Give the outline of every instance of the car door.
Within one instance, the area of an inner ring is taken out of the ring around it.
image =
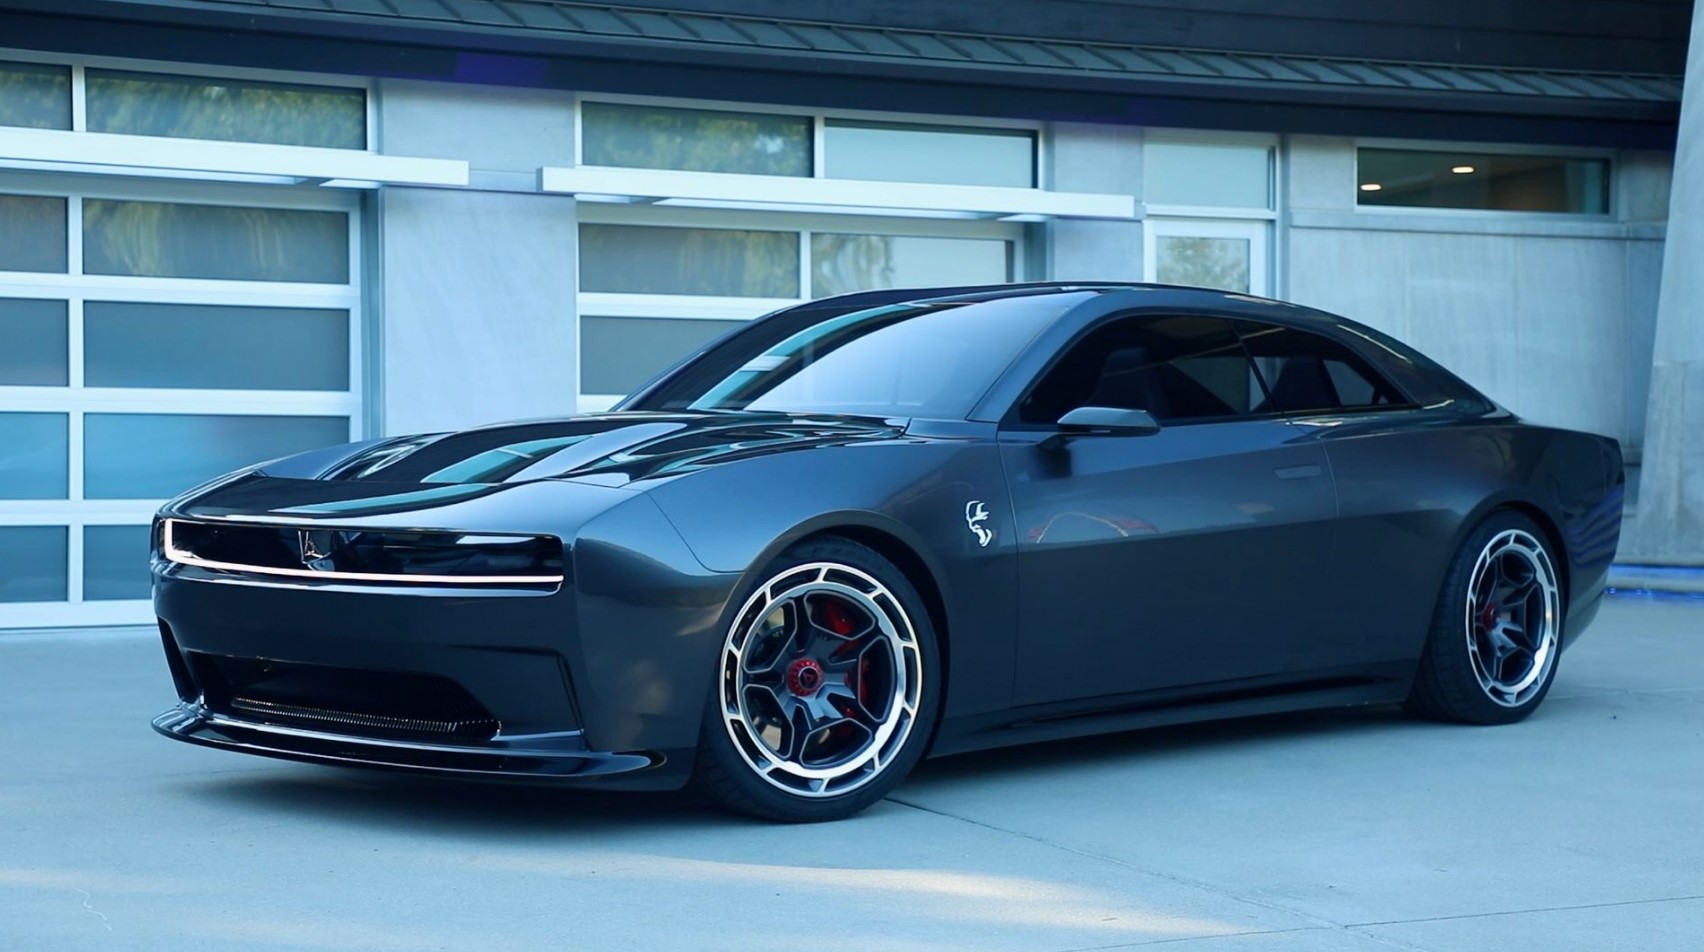
[[[1242,320],[1237,327],[1257,369],[1269,386],[1271,404],[1300,428],[1313,431],[1331,463],[1340,512],[1331,564],[1324,574],[1333,580],[1333,596],[1321,602],[1325,613],[1314,635],[1298,646],[1288,665],[1297,674],[1359,671],[1370,674],[1382,666],[1406,673],[1424,636],[1437,596],[1436,583],[1452,550],[1454,521],[1450,513],[1465,503],[1453,497],[1457,487],[1449,478],[1419,479],[1416,472],[1438,465],[1446,473],[1463,441],[1438,425],[1441,415],[1426,410],[1349,347],[1324,333]]]
[[[1319,623],[1319,576],[1332,552],[1336,499],[1324,450],[1274,410],[1229,320],[1217,316],[1125,316],[1102,322],[1072,344],[1009,413],[999,436],[1018,534],[1019,638],[1015,701],[1026,704],[1121,695],[1166,688],[1213,685],[1281,674],[1294,650]],[[1151,435],[1066,435],[1054,424],[1065,412],[1085,405],[1146,410],[1162,427]]]

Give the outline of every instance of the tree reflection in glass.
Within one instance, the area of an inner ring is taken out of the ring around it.
[[[349,280],[348,216],[344,213],[97,199],[83,201],[84,272],[98,274],[343,284]]]
[[[89,69],[86,74],[88,130],[98,132],[354,149],[366,147],[366,103],[364,90],[357,89],[175,76],[121,71]]]
[[[1250,292],[1250,246],[1248,240],[1239,238],[1222,238],[1165,236],[1160,238],[1157,247],[1157,278],[1160,283],[1209,288],[1244,293]]]
[[[18,63],[0,63],[0,126],[69,130],[72,123],[71,86],[71,70],[64,66]]]
[[[582,159],[585,165],[794,176],[812,175],[812,119],[800,116],[768,115],[589,102],[582,104]]]
[[[800,296],[799,235],[794,232],[587,224],[580,227],[580,277],[582,291],[599,292],[675,294],[770,298],[791,298]]]

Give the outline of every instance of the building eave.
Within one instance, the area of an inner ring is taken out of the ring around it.
[[[530,0],[459,0],[453,5],[402,0],[11,0],[0,12],[0,34],[33,48],[170,59],[451,81],[793,104],[874,108],[1099,122],[1359,135],[1428,135],[1431,124],[1459,139],[1596,143],[1667,147],[1678,121],[1680,85],[1678,77],[1499,68],[1130,46],[906,31]]]

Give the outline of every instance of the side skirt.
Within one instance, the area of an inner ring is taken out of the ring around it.
[[[1177,692],[1089,699],[1061,704],[1036,705],[987,716],[943,721],[929,754],[934,757],[1012,745],[1041,742],[1154,727],[1318,709],[1399,703],[1408,696],[1415,664],[1405,663],[1276,683],[1238,683],[1191,688],[1186,695]]]

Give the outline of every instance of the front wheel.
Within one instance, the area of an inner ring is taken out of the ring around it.
[[[1560,651],[1563,611],[1555,560],[1541,530],[1527,516],[1506,511],[1492,514],[1469,534],[1447,575],[1407,707],[1411,712],[1434,719],[1475,724],[1507,724],[1524,718],[1539,706],[1552,684]]]
[[[860,811],[892,789],[919,761],[936,719],[941,678],[935,632],[915,588],[897,568],[873,550],[846,539],[827,537],[795,545],[767,566],[730,625],[718,659],[714,687],[702,730],[695,779],[714,799],[735,810],[768,819],[803,822],[839,819]]]

